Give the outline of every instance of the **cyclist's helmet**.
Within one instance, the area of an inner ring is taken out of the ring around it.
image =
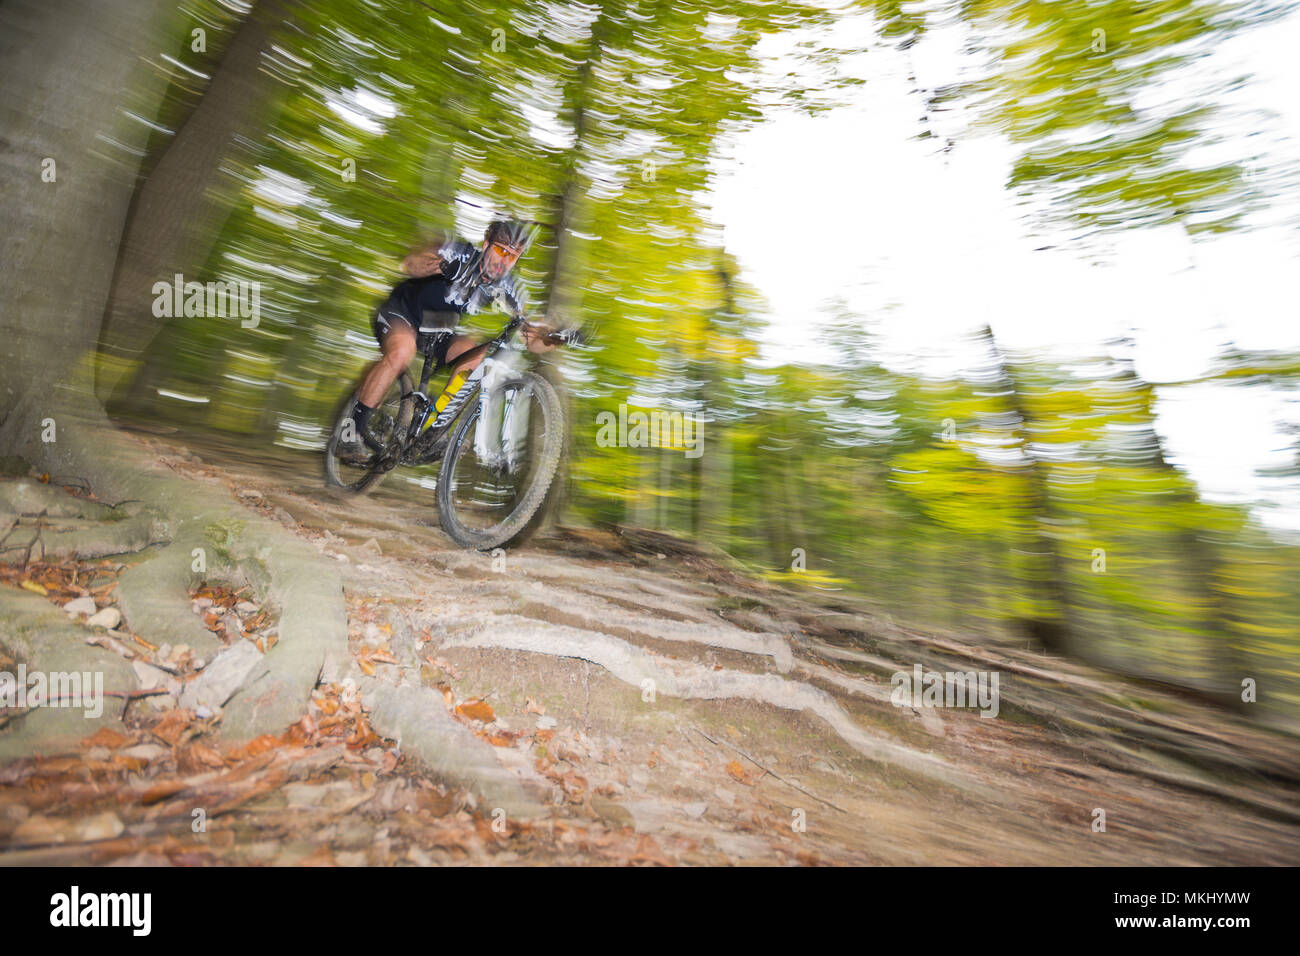
[[[493,221],[489,226],[485,238],[489,243],[498,242],[526,250],[533,236],[534,228],[531,223],[512,219],[501,219]]]

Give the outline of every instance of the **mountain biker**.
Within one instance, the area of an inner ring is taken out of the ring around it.
[[[356,438],[341,444],[340,453],[351,458],[366,456],[366,448],[379,452],[382,444],[366,431],[369,418],[392,384],[408,366],[416,351],[417,333],[426,314],[436,313],[438,326],[454,329],[460,314],[472,314],[494,301],[500,301],[511,315],[523,315],[526,294],[510,272],[533,238],[531,224],[511,219],[497,219],[488,226],[481,248],[459,239],[429,244],[404,258],[400,268],[409,278],[395,285],[372,319],[372,327],[383,356],[366,373],[351,411]],[[477,346],[468,335],[443,335],[434,350],[439,366],[446,365]],[[555,348],[543,340],[548,328],[528,322],[520,330],[528,350],[539,353]],[[479,365],[482,354],[466,358],[462,365],[467,371]]]

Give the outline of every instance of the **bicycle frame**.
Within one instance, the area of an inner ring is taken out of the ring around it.
[[[439,414],[430,421],[436,407],[425,391],[436,366],[435,349],[438,339],[432,336],[424,349],[424,362],[418,387],[412,394],[417,401],[417,413],[413,418],[407,434],[403,439],[398,454],[410,447],[427,429],[433,433],[435,442],[450,427],[466,404],[479,394],[481,381],[489,363],[482,360]],[[496,337],[464,352],[446,366],[452,376],[460,366],[480,355],[486,360],[492,357],[509,342],[510,338],[524,322],[522,315],[515,315]]]

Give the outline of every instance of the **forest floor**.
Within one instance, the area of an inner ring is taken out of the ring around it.
[[[164,675],[151,696],[109,701],[123,712],[120,729],[101,729],[70,751],[0,763],[0,864],[565,864],[1293,865],[1300,861],[1300,745],[1197,698],[1020,646],[895,625],[843,597],[769,586],[718,554],[651,532],[559,529],[498,557],[456,549],[437,527],[431,495],[392,477],[369,499],[344,499],[323,489],[316,455],[241,456],[224,447],[144,435],[150,453],[184,478],[223,487],[246,509],[277,520],[339,565],[345,586],[352,674],[431,688],[435,705],[468,732],[457,739],[499,763],[547,812],[519,820],[441,777],[375,731],[351,677],[319,687],[307,712],[283,733],[236,746],[221,741],[219,714],[199,714],[177,702],[196,662],[122,622],[111,640],[141,674]],[[891,702],[891,674],[922,671],[997,673],[1000,698],[995,718],[970,707],[900,707]],[[7,566],[0,587],[21,586],[60,605],[79,596],[111,608],[114,575],[137,559],[127,554],[71,569],[56,562]],[[213,586],[190,595],[195,614],[227,644],[247,640],[263,653],[275,640],[274,614],[238,588]]]

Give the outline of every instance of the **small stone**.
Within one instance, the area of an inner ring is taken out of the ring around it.
[[[259,611],[259,607],[255,603],[247,601],[240,601],[235,606],[235,610],[239,613],[243,615],[253,614]]]
[[[119,751],[122,756],[143,760],[147,762],[158,758],[168,753],[168,749],[159,745],[151,743],[144,743]]]
[[[172,646],[168,643],[162,643],[157,650],[157,658],[164,661],[170,660],[172,652]]]
[[[92,841],[110,839],[117,837],[124,831],[125,827],[121,820],[114,814],[110,812],[105,812],[80,821],[76,824],[76,837],[82,841]]]
[[[694,818],[699,818],[703,816],[707,809],[707,802],[694,802],[683,805],[683,810],[687,816]]]
[[[167,656],[166,660],[173,661],[178,660],[186,654],[190,653],[192,649],[188,644],[177,644],[171,649],[171,653]]]
[[[97,608],[93,598],[87,596],[74,599],[65,604],[63,608],[70,616],[83,615],[92,615],[96,613]]]
[[[211,607],[214,603],[212,599],[207,597],[202,597],[194,600],[193,604],[196,608],[203,609]]]
[[[142,690],[151,690],[163,685],[169,676],[162,670],[142,661],[133,661],[132,665]]]
[[[180,701],[183,706],[190,707],[205,705],[210,708],[218,708],[224,705],[241,686],[248,673],[261,660],[261,654],[254,645],[246,641],[238,641],[229,648],[218,653],[199,677],[185,685]]]
[[[109,759],[111,754],[107,747],[96,746],[88,749],[85,754],[85,758],[90,761],[105,761]]]
[[[543,730],[556,728],[558,722],[555,717],[547,715],[537,716],[536,727]]]
[[[121,621],[122,617],[120,611],[113,607],[105,607],[90,617],[86,621],[87,625],[94,627],[103,627],[110,630],[116,627]]]

